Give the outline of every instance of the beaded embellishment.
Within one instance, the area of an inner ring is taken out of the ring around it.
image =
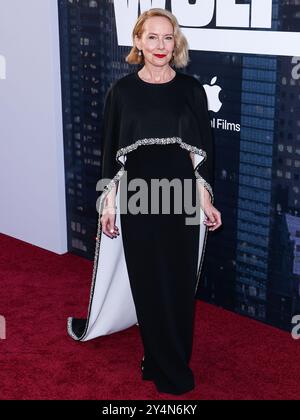
[[[97,227],[96,241],[94,259],[93,265],[92,282],[89,300],[89,306],[87,320],[83,334],[79,337],[77,337],[72,328],[72,322],[73,318],[69,317],[67,321],[67,330],[69,335],[75,340],[82,340],[86,335],[90,314],[94,292],[97,270],[101,238],[102,232],[100,219],[102,212],[102,207],[105,197],[120,179],[125,171],[124,164],[119,158],[143,145],[159,144],[163,145],[173,143],[178,143],[182,148],[195,153],[204,157],[204,159],[194,168],[195,176],[209,192],[211,194],[212,204],[214,200],[213,192],[209,183],[199,174],[198,169],[201,164],[206,160],[207,156],[206,152],[202,149],[196,147],[184,142],[180,137],[168,137],[166,138],[146,138],[138,140],[134,143],[126,147],[119,149],[116,154],[116,161],[122,166],[118,172],[104,188],[103,192],[100,197],[99,212]],[[197,275],[197,282],[195,292],[196,293],[203,261],[205,247],[207,236],[207,229],[206,227],[202,254]]]
[[[194,170],[196,177],[201,183],[209,192],[211,196],[213,203],[214,199],[213,191],[211,186],[199,173],[197,169],[206,160],[207,156],[206,152],[204,150],[191,145],[185,142],[179,137],[169,137],[165,138],[146,138],[138,140],[134,143],[126,147],[119,149],[116,155],[116,159],[122,166],[123,164],[119,158],[136,149],[140,146],[144,145],[159,144],[163,145],[173,143],[177,143],[183,148],[191,152],[193,152],[204,157],[204,159],[198,164]]]

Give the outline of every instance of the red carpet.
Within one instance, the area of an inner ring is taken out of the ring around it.
[[[277,399],[300,399],[300,341],[293,340],[290,334],[237,315],[219,308],[197,301],[194,347],[191,366],[195,374],[196,389],[179,397],[168,394],[159,394],[152,382],[140,380],[140,362],[143,352],[137,325],[124,331],[83,343],[73,341],[66,333],[66,320],[69,315],[85,316],[88,302],[92,262],[70,254],[61,256],[4,235],[0,235],[0,271],[1,281],[0,314],[6,317],[7,329],[6,340],[0,340],[0,399],[118,399],[123,400],[148,399],[246,400]]]

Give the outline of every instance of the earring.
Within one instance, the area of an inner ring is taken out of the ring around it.
[[[141,56],[142,55],[142,51],[140,50],[139,49],[138,55]]]

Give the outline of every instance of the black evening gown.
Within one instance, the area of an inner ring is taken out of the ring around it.
[[[159,85],[142,81],[136,71],[116,81],[107,92],[104,105],[101,147],[101,180],[108,180],[99,199],[99,210],[94,261],[88,312],[85,319],[68,317],[68,334],[75,340],[86,341],[125,329],[138,324],[144,349],[143,378],[153,380],[159,391],[178,394],[191,390],[195,385],[193,373],[189,366],[192,348],[193,324],[196,291],[200,277],[208,229],[203,223],[205,215],[200,205],[193,215],[188,212],[199,202],[198,183],[205,187],[213,201],[214,166],[212,133],[205,90],[201,83],[192,76],[176,71],[175,78]],[[183,192],[181,205],[183,212],[177,212],[171,191],[170,212],[165,214],[161,205],[158,214],[138,212],[134,214],[120,211],[120,205],[137,193],[126,188],[127,196],[123,197],[122,183],[126,180],[127,173],[127,184],[135,178],[141,178],[148,186],[148,209],[151,208],[151,180],[180,180]],[[118,186],[116,198],[117,209],[116,222],[121,234],[112,240],[102,232],[100,217],[106,195],[114,186]],[[184,206],[183,200],[185,187],[192,184],[192,193],[190,207]],[[194,215],[199,223],[193,224],[186,223],[186,219],[195,220]],[[193,154],[193,163],[189,153]]]
[[[125,254],[131,288],[136,309],[140,332],[144,348],[144,375],[153,379],[159,391],[178,394],[191,390],[194,386],[194,377],[189,365],[192,348],[194,308],[199,238],[199,225],[186,225],[185,218],[192,216],[183,211],[181,215],[175,213],[174,198],[171,193],[170,214],[163,214],[160,200],[159,214],[129,214],[121,214],[121,224]],[[170,144],[163,147],[159,145],[142,146],[128,154],[125,166],[128,184],[133,178],[143,178],[148,184],[148,203],[151,210],[151,179],[172,179],[176,178],[180,180],[189,179],[193,187],[193,205],[195,205],[197,191],[193,166],[188,153],[182,153],[177,144]],[[137,191],[127,191],[128,201]]]

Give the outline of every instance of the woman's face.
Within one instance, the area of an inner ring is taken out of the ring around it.
[[[136,38],[136,45],[138,49],[143,51],[145,61],[159,67],[164,66],[170,62],[173,56],[173,51],[175,47],[175,43],[173,26],[167,17],[155,16],[147,19],[144,25],[144,30],[141,39]]]

